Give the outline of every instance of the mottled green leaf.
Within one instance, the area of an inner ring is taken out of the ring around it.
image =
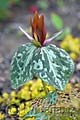
[[[47,120],[48,119],[48,115],[46,115],[46,114],[42,112],[38,112],[36,107],[34,107],[22,118],[22,120],[26,120],[24,119],[27,118],[35,117],[36,120]]]
[[[50,45],[40,48],[37,48],[34,53],[33,58],[33,60],[31,64],[32,68],[33,74],[34,75],[38,77],[43,80],[43,81],[48,83],[50,85],[54,86],[58,89],[60,90],[64,90],[65,86],[68,82],[72,73],[73,73],[74,67],[73,61],[72,60],[68,54],[67,52],[66,52],[62,49],[58,48],[54,45],[50,44]]]
[[[21,119],[24,120],[26,118],[32,117],[36,117],[36,113],[37,115],[36,111],[36,107],[34,107]]]
[[[57,30],[61,30],[63,27],[63,22],[60,16],[54,13],[52,13],[51,16],[51,21],[54,26]]]
[[[29,43],[27,44],[25,44],[18,48],[17,52],[15,52],[15,54],[12,59],[11,66],[11,77],[12,87],[15,88],[16,88],[22,85],[26,82],[32,79],[33,77],[32,72],[32,68],[31,64],[33,59],[32,59],[34,54],[33,53],[36,48],[33,44]]]
[[[71,74],[72,74],[74,69],[74,65],[72,60],[69,56],[67,52],[66,52],[62,49],[58,48],[54,45],[51,44],[47,46],[43,47],[36,47],[31,43],[29,43],[24,45],[20,47],[19,48],[17,52],[16,52],[12,60],[11,67],[11,79],[13,87],[14,88],[16,88],[20,86],[25,83],[25,82],[30,80],[35,76],[43,80],[43,81],[48,83],[48,84],[53,86],[60,90],[64,90],[64,89],[70,78]]]
[[[54,92],[49,93],[47,96],[45,96],[43,100],[43,101],[45,105],[45,101],[49,101],[47,102],[51,105],[56,103],[57,97],[57,92],[56,91]]]
[[[48,120],[48,115],[44,114],[46,113],[39,112],[36,116],[36,120]]]

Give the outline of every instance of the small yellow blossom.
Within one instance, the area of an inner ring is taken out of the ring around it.
[[[4,100],[1,96],[0,98],[0,103],[3,103],[4,101]]]
[[[8,93],[4,92],[6,93],[2,93],[4,94],[2,95],[5,100],[8,99],[9,96]]]
[[[31,106],[31,102],[25,102],[25,107],[29,106],[30,108]]]
[[[4,114],[0,112],[0,120],[4,120],[5,119],[5,115]]]
[[[27,118],[24,120],[36,120],[35,117],[30,117],[32,118]]]
[[[13,107],[9,109],[8,112],[9,115],[14,115],[17,111],[15,107]]]
[[[43,91],[41,92],[39,97],[43,97],[47,95],[46,94],[45,91]]]
[[[69,52],[72,59],[75,60],[79,57],[80,57],[80,38],[74,37],[71,35],[67,35],[61,43],[61,45],[60,43],[61,48],[65,49],[68,53]]]
[[[23,117],[25,114],[25,110],[22,110],[18,112],[19,117]]]
[[[26,91],[23,89],[18,92],[18,97],[22,99],[29,100],[31,97],[31,92],[30,91]]]
[[[76,53],[72,52],[71,51],[70,55],[73,60],[76,60],[77,58],[77,57]]]
[[[16,97],[16,92],[14,91],[12,91],[10,95],[12,96],[10,97]]]
[[[18,113],[19,117],[22,117],[26,115],[24,114],[28,113],[23,109],[24,110],[20,110]]]
[[[25,107],[24,103],[21,103],[19,107],[19,110],[21,110],[25,108]]]
[[[32,98],[37,98],[39,93],[38,90],[34,89],[32,92]]]
[[[72,90],[72,86],[71,83],[68,83],[66,86],[65,91],[64,89],[64,93],[66,93],[70,94]]]
[[[55,91],[55,88],[53,86],[47,85],[46,88],[50,91]]]

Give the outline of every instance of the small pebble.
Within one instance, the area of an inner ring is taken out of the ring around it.
[[[80,64],[79,62],[76,66],[76,70],[80,70]]]

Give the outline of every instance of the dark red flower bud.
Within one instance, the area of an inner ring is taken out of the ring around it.
[[[35,12],[33,20],[30,16],[30,22],[32,30],[32,37],[36,40],[37,37],[38,43],[39,41],[42,46],[46,38],[46,34],[44,22],[44,15],[39,16],[37,12]]]

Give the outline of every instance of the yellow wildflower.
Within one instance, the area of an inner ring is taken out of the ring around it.
[[[4,114],[0,112],[0,120],[4,120],[5,119],[5,115]]]
[[[63,91],[66,93],[70,94],[72,90],[72,86],[71,83],[68,83],[66,86],[65,90]]]
[[[63,41],[62,41],[60,45],[61,47],[62,48],[66,50],[66,51],[70,53],[70,55],[74,61],[75,60],[79,57],[80,57],[80,39],[76,37],[74,37],[70,35],[69,35],[65,37]]]
[[[26,113],[25,114],[25,110],[20,110],[18,113],[19,117],[23,117]]]
[[[24,120],[36,120],[35,117],[30,117],[32,118],[27,118]]]
[[[12,96],[10,97],[16,97],[16,92],[14,91],[12,91],[10,95]]]
[[[13,107],[9,109],[8,112],[9,115],[14,115],[17,111],[15,107]]]
[[[77,58],[77,57],[76,53],[72,52],[73,53],[70,53],[71,58],[74,60],[78,59]]]
[[[32,98],[37,98],[39,93],[38,90],[34,89],[32,92]]]
[[[4,101],[4,100],[1,96],[0,98],[0,103],[3,103]]]
[[[9,96],[8,93],[4,92],[6,93],[2,93],[4,94],[2,95],[5,100],[8,99]]]
[[[21,103],[19,107],[19,110],[21,110],[25,108],[25,107],[24,103]]]

